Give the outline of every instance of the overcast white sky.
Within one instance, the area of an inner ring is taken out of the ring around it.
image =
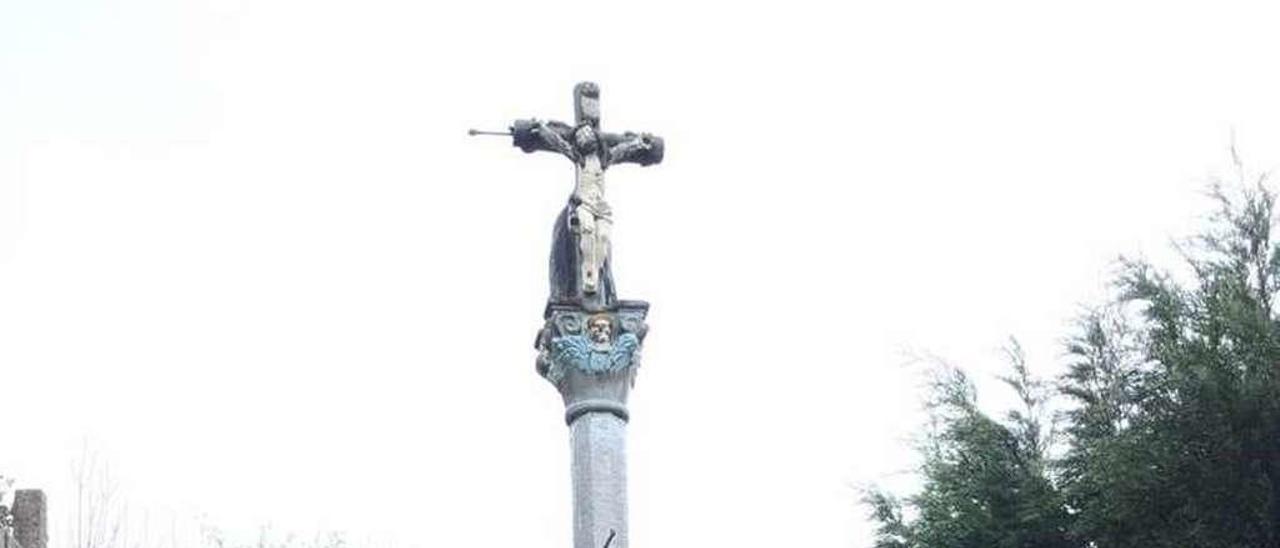
[[[692,3],[404,2],[6,0],[0,4],[0,372],[5,416],[0,472],[49,490],[54,517],[68,514],[67,470],[86,438],[110,459],[135,505],[202,513],[229,528],[342,529],[408,546],[569,546],[568,444],[558,396],[534,371],[532,341],[541,320],[551,222],[571,189],[571,167],[560,157],[522,154],[503,139],[467,138],[467,127],[501,128],[516,117],[571,118],[570,87],[583,78],[601,83],[604,126],[666,137],[667,159],[657,167],[620,166],[608,173],[615,212],[615,272],[622,296],[653,302],[645,365],[633,394],[630,436],[632,543],[636,546],[866,547],[871,532],[853,486],[867,481],[902,483],[919,402],[919,371],[903,364],[912,349],[942,355],[986,378],[1002,365],[997,351],[1009,335],[1021,338],[1037,371],[1053,374],[1070,320],[1098,296],[1112,260],[1123,252],[1158,257],[1169,237],[1185,233],[1204,204],[1198,193],[1212,173],[1225,171],[1232,130],[1247,161],[1262,171],[1280,164],[1280,13],[1225,1],[1200,4],[1077,2],[1054,8],[1023,2]]]

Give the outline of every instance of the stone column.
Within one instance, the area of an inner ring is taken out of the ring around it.
[[[12,513],[14,518],[13,525],[14,535],[22,548],[47,548],[48,541],[47,530],[47,509],[45,493],[41,490],[29,489],[15,491]]]
[[[573,484],[574,548],[628,548],[625,440],[626,423],[630,417],[625,404],[639,364],[639,348],[648,329],[644,321],[649,305],[636,301],[621,301],[615,306],[600,310],[591,310],[575,304],[549,304],[545,316],[547,322],[537,338],[539,372],[558,389],[565,403],[565,420],[569,427],[572,453],[571,474]]]

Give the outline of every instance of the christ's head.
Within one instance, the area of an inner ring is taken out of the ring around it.
[[[580,151],[588,153],[595,153],[599,147],[598,137],[596,132],[591,125],[584,124],[578,126],[573,135],[575,147]]]

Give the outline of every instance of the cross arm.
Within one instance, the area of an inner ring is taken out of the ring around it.
[[[511,132],[513,139],[513,145],[528,153],[536,151],[549,151],[559,153],[577,162],[577,154],[570,142],[573,131],[572,127],[560,122],[543,122],[536,119],[523,119],[514,121],[511,127]]]
[[[625,132],[620,134],[605,133],[602,137],[608,150],[609,164],[626,163],[634,163],[644,166],[657,164],[662,161],[664,153],[664,143],[662,138],[646,133]]]

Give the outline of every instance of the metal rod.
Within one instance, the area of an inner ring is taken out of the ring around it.
[[[509,131],[505,132],[491,131],[478,130],[474,129],[468,129],[468,135],[473,136],[481,135],[504,136],[510,136],[513,134]]]

